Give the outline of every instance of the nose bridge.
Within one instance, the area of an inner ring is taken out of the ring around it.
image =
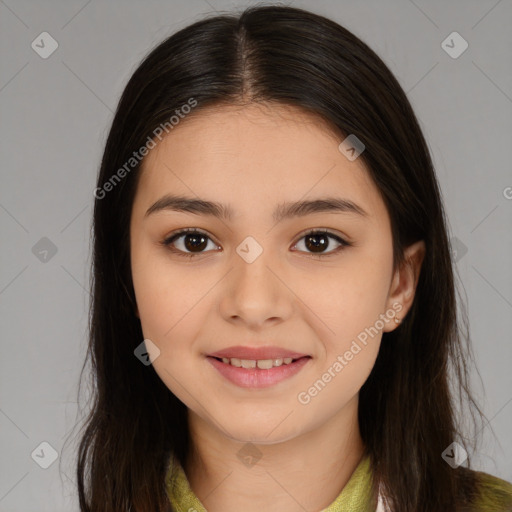
[[[275,253],[258,242],[252,237],[248,237],[239,244],[233,256],[233,270],[228,277],[227,286],[222,303],[222,313],[227,319],[237,317],[248,323],[259,324],[264,322],[268,319],[277,317],[282,319],[288,315],[290,310],[290,297],[287,289],[274,274],[279,272]]]
[[[275,266],[275,256],[269,248],[263,246],[252,237],[248,237],[238,245],[236,249],[236,255],[233,256],[235,268],[232,285],[236,289],[232,290],[239,295],[247,296],[247,298],[252,296],[255,300],[259,300],[258,296],[268,302],[277,291],[275,289],[275,283],[270,281],[276,280],[267,267]]]

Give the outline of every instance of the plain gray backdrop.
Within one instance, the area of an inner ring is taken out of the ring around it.
[[[0,79],[1,161],[0,223],[2,236],[0,290],[2,341],[0,393],[0,512],[78,511],[72,446],[62,452],[64,441],[75,424],[77,382],[85,354],[89,297],[90,231],[95,181],[106,136],[120,95],[133,70],[152,47],[176,30],[216,11],[239,9],[256,2],[209,0],[171,1],[109,1],[93,0],[55,1],[0,0],[1,75]],[[512,482],[512,342],[512,171],[512,4],[511,0],[432,1],[420,0],[296,1],[286,3],[328,16],[356,34],[381,56],[407,92],[432,152],[448,214],[451,240],[462,286],[466,289],[472,341],[484,388],[473,371],[476,390],[490,424],[482,428],[483,443],[473,456],[476,467]],[[51,462],[53,453],[57,458],[46,470],[42,466]]]

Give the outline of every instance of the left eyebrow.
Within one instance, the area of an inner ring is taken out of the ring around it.
[[[368,217],[368,213],[354,202],[347,199],[330,197],[309,200],[283,203],[277,206],[273,214],[273,221],[278,222],[284,219],[299,216],[304,216],[317,213],[354,213],[364,217]],[[187,212],[199,215],[210,215],[221,219],[230,220],[233,218],[234,212],[232,208],[223,204],[206,200],[173,195],[168,194],[156,201],[145,213],[145,217],[160,211],[170,210],[178,212]]]

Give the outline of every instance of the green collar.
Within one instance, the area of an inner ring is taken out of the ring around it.
[[[320,512],[375,512],[376,506],[376,500],[372,498],[372,482],[369,456],[364,456],[354,471],[349,480],[336,499],[326,508]],[[167,494],[174,509],[178,512],[187,512],[192,509],[198,512],[208,512],[198,498],[191,489],[185,473],[182,467],[176,459],[172,459],[166,477],[166,484]]]

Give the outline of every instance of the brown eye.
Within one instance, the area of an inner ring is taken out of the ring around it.
[[[186,249],[192,252],[204,250],[207,245],[207,237],[201,234],[189,234],[184,234],[184,245]]]
[[[195,254],[200,254],[204,253],[209,241],[213,244],[213,248],[217,248],[206,234],[201,231],[194,229],[186,229],[174,234],[161,243],[177,254],[185,256],[192,256]]]
[[[294,247],[298,246],[304,240],[303,244],[305,248],[305,252],[309,252],[321,256],[325,255],[327,256],[337,252],[343,248],[350,245],[352,245],[340,237],[326,231],[321,231],[320,230],[307,232]],[[327,252],[326,249],[334,249]],[[334,240],[335,244],[330,240]]]

